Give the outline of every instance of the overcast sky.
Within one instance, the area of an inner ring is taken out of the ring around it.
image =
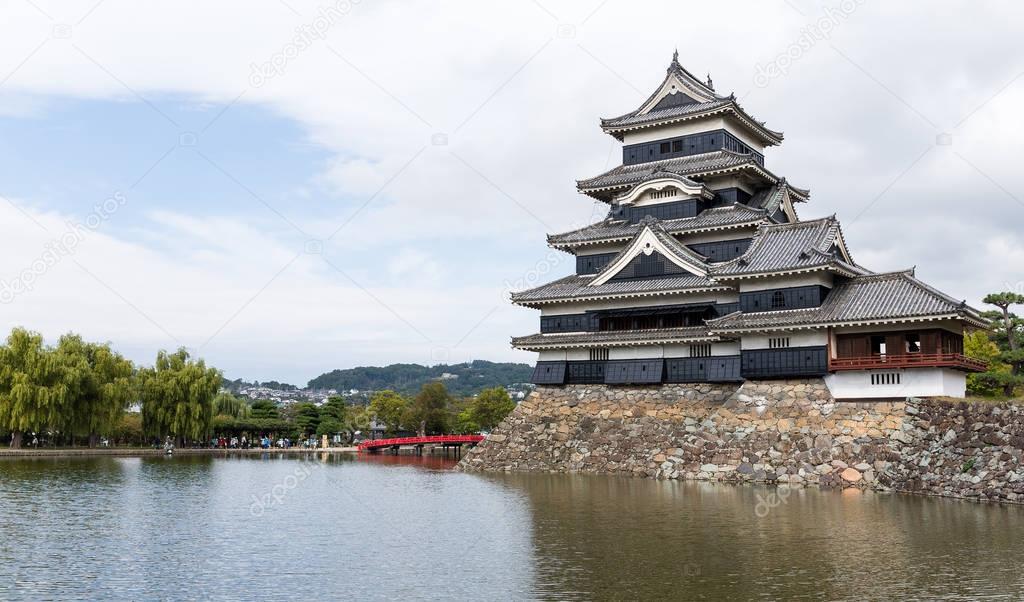
[[[660,83],[675,47],[684,66],[700,76],[710,72],[719,93],[735,92],[747,110],[787,137],[783,145],[766,151],[767,167],[813,194],[798,210],[804,219],[837,213],[856,261],[877,271],[917,266],[918,277],[975,305],[986,292],[1023,287],[1021,108],[1024,103],[1024,9],[1018,3],[761,0],[754,2],[501,1],[472,2],[248,0],[243,1],[1,0],[0,39],[0,313],[7,328],[20,325],[42,332],[50,342],[66,330],[112,343],[135,361],[150,364],[157,350],[186,346],[234,378],[302,382],[332,368],[407,362],[431,364],[475,359],[531,361],[533,355],[509,349],[509,337],[537,331],[537,313],[509,305],[506,293],[572,272],[573,258],[546,249],[544,234],[571,229],[602,217],[602,208],[575,191],[574,180],[598,174],[621,161],[620,144],[599,130],[598,119],[634,110]]]

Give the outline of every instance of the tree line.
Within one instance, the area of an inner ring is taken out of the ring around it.
[[[415,396],[406,396],[391,390],[380,391],[373,394],[368,404],[352,404],[338,396],[332,396],[322,405],[304,402],[280,406],[270,400],[257,400],[249,403],[223,390],[214,400],[214,415],[210,430],[216,435],[239,436],[265,433],[297,439],[311,435],[340,435],[349,442],[359,433],[368,434],[372,427],[382,428],[386,434],[395,435],[409,433],[432,434],[461,434],[493,429],[516,405],[503,387],[488,388],[472,398],[453,397],[442,382],[425,383]]]
[[[461,399],[453,397],[442,382],[425,383],[415,396],[409,397],[393,391],[380,391],[372,396],[366,411],[390,434],[405,432],[426,435],[448,433],[461,434],[492,430],[517,406],[503,387],[484,389],[474,397]]]
[[[291,437],[344,434],[369,431],[374,419],[390,432],[468,433],[492,428],[516,406],[503,387],[489,389],[470,399],[455,399],[440,382],[427,383],[411,398],[390,390],[375,393],[369,405],[355,406],[338,397],[330,397],[321,407],[311,403],[296,403],[280,407],[271,400],[245,400],[220,389],[224,381],[221,372],[183,350],[158,352],[153,366],[137,366],[104,343],[87,342],[78,334],[65,334],[53,345],[46,345],[41,334],[15,327],[0,347],[0,436],[9,438],[12,449],[24,446],[26,433],[35,438],[45,437],[51,445],[98,444],[102,437],[120,444],[141,444],[173,437],[177,446],[206,443],[212,435],[273,435]]]

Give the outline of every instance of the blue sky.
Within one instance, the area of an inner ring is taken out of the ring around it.
[[[124,200],[66,254],[0,307],[6,328],[22,324],[52,339],[69,330],[112,343],[139,363],[150,363],[157,350],[187,346],[234,378],[303,382],[331,368],[404,362],[433,363],[479,359],[531,361],[532,356],[509,349],[509,337],[536,331],[536,312],[508,305],[504,294],[572,272],[573,259],[545,248],[544,233],[568,230],[602,217],[602,209],[575,192],[573,180],[598,174],[618,163],[619,144],[598,130],[598,119],[632,110],[659,84],[674,48],[694,73],[711,72],[720,92],[734,91],[751,113],[787,135],[783,146],[766,152],[767,166],[813,192],[802,217],[838,214],[856,260],[877,271],[917,266],[921,278],[975,304],[989,291],[1024,287],[1019,169],[1024,52],[1015,42],[1021,9],[1010,2],[952,4],[786,1],[728,5],[653,2],[642,11],[620,1],[448,3],[378,1],[192,2],[144,7],[119,0],[72,2],[10,0],[0,12],[0,281],[14,282],[56,241],[116,194]],[[252,72],[273,61],[278,71],[256,83]],[[295,39],[312,26],[322,30],[297,48]],[[760,82],[757,75],[773,64],[785,71]]]

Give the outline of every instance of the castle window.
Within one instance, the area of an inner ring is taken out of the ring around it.
[[[669,186],[661,190],[649,192],[650,199],[658,199],[668,197],[672,197],[677,195],[679,191],[677,188]]]
[[[603,361],[609,359],[609,349],[605,348],[606,349],[589,349],[589,356],[591,361]]]
[[[917,333],[907,333],[905,336],[905,351],[908,353],[921,353],[921,346],[920,335]]]
[[[769,339],[769,348],[772,349],[782,348],[786,348],[790,347],[790,337],[774,337]]]
[[[683,150],[683,144],[682,140],[675,140],[673,141],[672,142],[672,152],[682,152]]]
[[[711,344],[698,344],[696,345],[690,345],[690,357],[711,357]]]
[[[664,142],[660,144],[660,153],[663,154],[668,154],[670,151],[670,143],[668,142]]]
[[[784,293],[781,291],[775,291],[772,296],[771,301],[771,308],[775,309],[786,308],[786,301]]]
[[[882,385],[897,385],[901,384],[901,374],[898,372],[889,372],[887,373],[872,373],[870,378],[871,380],[871,385],[875,386]]]

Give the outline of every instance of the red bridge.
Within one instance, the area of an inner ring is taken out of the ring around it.
[[[396,450],[402,446],[412,446],[421,447],[428,444],[439,445],[446,448],[451,447],[460,447],[464,444],[475,445],[484,439],[484,435],[437,435],[439,436],[408,437],[381,439],[364,441],[357,445],[360,452],[366,451],[373,452],[383,449],[391,448]]]

